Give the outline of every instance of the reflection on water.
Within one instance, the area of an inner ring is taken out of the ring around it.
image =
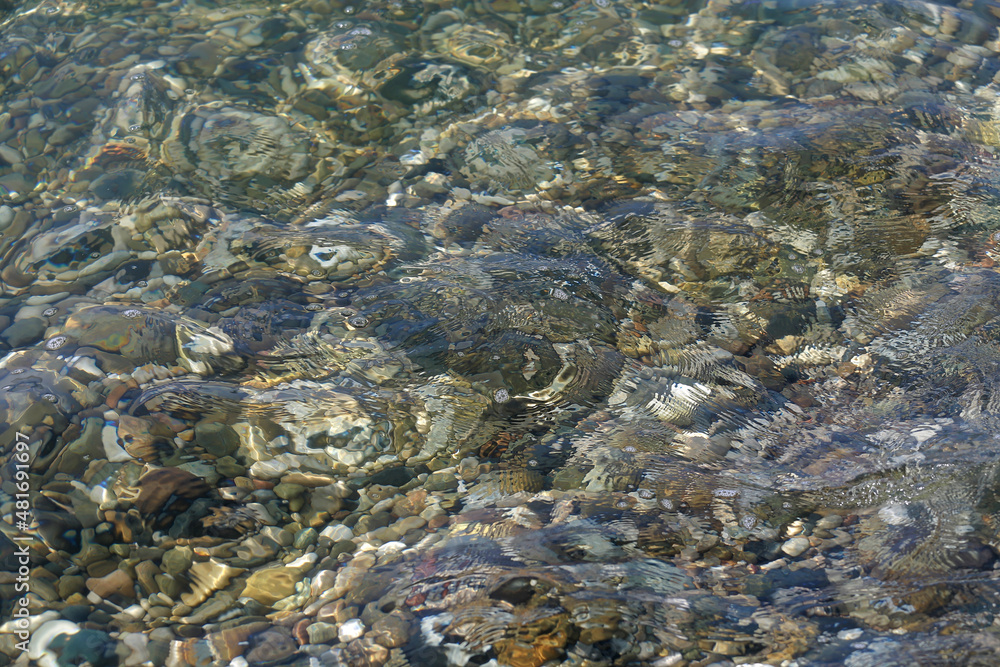
[[[677,0],[461,0],[455,3],[371,2],[0,2],[0,556],[3,560],[0,665],[23,654],[14,613],[23,600],[31,609],[29,659],[40,665],[537,667],[730,665],[993,665],[1000,538],[1000,192],[1000,3]],[[16,579],[23,545],[28,545],[30,593]]]

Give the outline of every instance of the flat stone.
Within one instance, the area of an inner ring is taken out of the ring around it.
[[[248,578],[242,597],[249,597],[269,607],[278,601],[295,593],[295,586],[302,578],[302,574],[290,568],[280,567],[257,571]]]
[[[35,317],[28,317],[15,322],[4,331],[0,336],[12,347],[22,347],[34,344],[43,338],[47,325],[43,319]]]
[[[286,660],[294,654],[297,648],[295,641],[290,637],[279,632],[273,630],[261,633],[254,638],[251,650],[244,656],[251,667],[262,667],[277,664]]]
[[[81,576],[71,575],[67,575],[60,578],[57,584],[57,591],[61,599],[65,600],[75,593],[83,591],[86,587],[85,582],[85,578]]]
[[[161,565],[165,573],[176,576],[183,574],[189,570],[193,561],[193,551],[191,547],[183,546],[179,546],[171,549],[164,554],[161,561]]]
[[[328,476],[315,473],[289,472],[282,477],[281,481],[285,483],[295,484],[309,488],[315,488],[329,485],[335,483],[335,479]]]
[[[364,625],[360,619],[351,619],[341,625],[338,631],[338,636],[339,640],[346,643],[362,636],[365,630]]]
[[[293,540],[293,547],[297,549],[304,549],[316,543],[318,539],[318,532],[313,528],[309,527],[301,530],[296,533]]]
[[[399,487],[403,486],[413,479],[416,475],[415,471],[408,467],[404,466],[397,466],[380,470],[371,476],[370,480],[371,484]]]
[[[376,529],[388,526],[392,520],[392,516],[387,512],[380,512],[375,514],[365,515],[360,518],[355,526],[354,535],[361,535]]]
[[[119,595],[130,598],[135,596],[133,580],[124,570],[116,569],[112,572],[102,577],[87,579],[86,584],[87,588],[103,599],[109,598],[114,595]]]
[[[309,625],[306,630],[310,643],[315,644],[327,643],[338,639],[338,635],[337,626],[320,621],[318,621]]]
[[[246,467],[240,464],[232,456],[225,456],[218,459],[215,463],[215,470],[221,475],[226,478],[234,478],[243,475],[246,471]]]
[[[219,458],[231,455],[237,451],[241,443],[240,437],[234,429],[229,425],[216,422],[199,422],[195,427],[195,442],[209,453]]]
[[[142,589],[147,596],[159,592],[159,588],[156,584],[155,579],[156,575],[161,574],[160,568],[153,562],[146,560],[136,565],[136,578]]]
[[[273,490],[278,497],[287,500],[299,497],[305,491],[305,487],[301,485],[292,483],[282,482],[275,486]]]
[[[800,555],[808,549],[810,545],[808,538],[802,537],[793,537],[782,544],[781,549],[784,553],[790,556],[795,557]]]
[[[441,492],[454,490],[458,488],[458,480],[454,473],[432,473],[427,478],[423,484],[423,488],[428,491]]]
[[[373,627],[373,638],[375,642],[388,648],[397,648],[403,646],[409,640],[410,632],[410,624],[396,612],[385,616],[374,622]]]

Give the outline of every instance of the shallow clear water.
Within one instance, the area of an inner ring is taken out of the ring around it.
[[[518,667],[630,665],[986,665],[995,663],[1000,535],[1000,215],[1000,2],[459,1],[455,2],[134,3],[0,2],[0,613],[0,664],[79,665],[485,665]]]

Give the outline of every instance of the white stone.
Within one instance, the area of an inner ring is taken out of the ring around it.
[[[338,633],[338,639],[342,642],[348,642],[361,637],[364,633],[364,624],[358,619],[351,619],[340,626]]]
[[[803,537],[793,537],[785,542],[780,549],[786,554],[793,557],[797,557],[803,553],[809,548],[810,544],[808,539]]]
[[[43,624],[36,629],[31,636],[28,649],[28,659],[37,661],[39,667],[59,667],[58,656],[47,649],[55,638],[61,635],[72,635],[77,633],[80,629],[76,624],[66,620],[52,620]]]
[[[115,463],[128,461],[132,461],[132,456],[118,444],[117,431],[116,426],[109,426],[102,427],[102,441],[105,454],[109,462]]]
[[[331,541],[336,542],[352,539],[354,535],[352,530],[348,526],[341,524],[327,526],[321,531],[319,535],[329,538]]]

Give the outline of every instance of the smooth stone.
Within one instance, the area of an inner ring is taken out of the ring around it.
[[[199,626],[210,620],[215,618],[234,607],[236,603],[236,598],[232,595],[224,591],[221,591],[204,603],[190,614],[181,618],[181,622],[185,624]]]
[[[291,500],[300,496],[304,493],[306,487],[292,483],[282,482],[275,486],[273,490],[277,497],[286,500]]]
[[[86,568],[88,575],[92,578],[101,578],[114,572],[117,568],[117,563],[109,558],[109,559],[100,561],[93,563]]]
[[[89,129],[85,126],[76,125],[71,123],[61,124],[49,137],[48,140],[51,145],[58,146],[69,144]]]
[[[309,625],[306,630],[310,643],[315,644],[326,643],[338,639],[338,631],[336,626],[322,621],[318,621]]]
[[[293,484],[297,484],[309,488],[313,488],[325,486],[335,483],[335,479],[328,476],[315,473],[306,473],[297,471],[288,473],[282,477],[282,482]]]
[[[371,484],[376,485],[399,487],[403,486],[416,477],[415,471],[405,465],[383,469],[373,474],[370,479]]]
[[[280,567],[255,572],[248,579],[241,597],[249,597],[264,605],[271,606],[278,601],[295,593],[295,586],[302,578],[302,574],[288,567]]]
[[[240,464],[232,456],[225,456],[218,459],[215,463],[216,471],[225,478],[234,478],[242,475],[246,473],[246,467]]]
[[[318,532],[313,528],[309,527],[301,530],[296,533],[293,540],[293,546],[297,549],[304,549],[316,543],[318,539]]]
[[[112,572],[102,577],[87,579],[86,584],[87,588],[102,598],[107,598],[113,595],[120,595],[124,597],[135,597],[134,584],[132,579],[124,570],[116,569]]]
[[[22,347],[34,344],[43,338],[47,325],[43,319],[35,317],[29,317],[17,321],[6,329],[0,336],[12,347]]]
[[[391,515],[386,512],[380,512],[380,513],[362,516],[358,521],[353,532],[357,535],[361,535],[376,529],[387,527],[392,520]]]
[[[195,425],[195,442],[209,453],[219,458],[231,455],[239,449],[241,441],[236,431],[229,425],[216,422],[201,422]]]
[[[262,667],[269,665],[277,664],[286,660],[294,654],[297,648],[296,642],[290,637],[279,632],[271,630],[259,634],[253,642],[253,648],[245,655],[246,661],[252,667]]]
[[[160,568],[154,563],[148,560],[145,560],[136,565],[136,578],[142,589],[147,596],[148,596],[160,591],[155,581],[156,575],[161,574]]]
[[[351,540],[342,540],[335,543],[330,549],[330,556],[336,559],[339,555],[353,553],[356,549],[358,545]]]
[[[166,627],[161,627],[153,630],[149,633],[150,640],[167,642],[175,640],[175,635],[171,629]]]
[[[65,575],[59,579],[57,586],[57,591],[61,599],[65,600],[75,593],[79,593],[85,590],[86,586],[84,577],[76,575]]]
[[[808,538],[802,537],[793,537],[782,544],[781,549],[785,554],[793,557],[797,557],[806,551],[810,545]]]
[[[351,619],[341,625],[338,631],[338,637],[340,641],[345,643],[361,637],[364,633],[365,629],[364,625],[360,619]]]
[[[175,600],[186,587],[182,581],[170,575],[163,574],[154,576],[155,582],[161,593]]]
[[[426,479],[422,486],[428,491],[440,492],[451,491],[458,488],[458,480],[454,473],[432,473]]]
[[[78,553],[73,558],[73,562],[85,568],[97,562],[105,561],[109,558],[110,552],[108,548],[92,541],[95,537],[95,533],[93,529],[85,529],[82,533],[82,537],[83,545]]]
[[[36,661],[43,665],[58,665],[57,656],[47,648],[58,637],[64,635],[76,635],[80,630],[76,623],[65,620],[51,620],[40,625],[32,632],[28,646],[28,659]]]
[[[183,546],[177,546],[163,554],[161,565],[165,573],[176,577],[187,572],[190,568],[193,562],[193,551],[191,547]]]
[[[14,172],[0,176],[0,188],[19,195],[24,195],[32,191],[34,186],[29,184],[22,174]],[[41,145],[44,146],[44,140]]]
[[[291,546],[293,542],[294,536],[290,531],[274,526],[265,526],[260,530],[260,534],[272,540],[277,544],[283,547]]]
[[[410,636],[410,624],[397,613],[387,615],[377,620],[373,625],[373,638],[375,642],[388,648],[397,648],[406,644]]]
[[[354,535],[353,531],[347,526],[343,524],[338,524],[336,525],[328,526],[322,530],[321,535],[328,538],[334,542],[339,542],[345,540],[350,540]]]

